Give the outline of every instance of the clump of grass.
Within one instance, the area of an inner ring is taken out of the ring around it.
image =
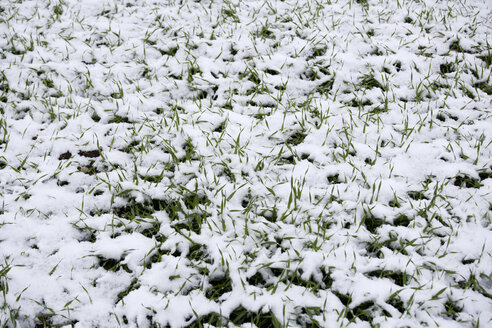
[[[395,284],[399,286],[403,286],[407,284],[408,280],[408,278],[406,272],[402,272],[390,270],[375,270],[368,273],[366,274],[370,277],[383,278],[388,278],[392,280]]]
[[[346,318],[351,321],[352,321],[356,318],[357,318],[363,321],[372,322],[374,315],[375,309],[375,305],[374,301],[369,300],[362,303],[356,306],[351,309],[347,310]]]
[[[171,56],[169,57],[174,57],[179,49],[179,47],[177,46],[173,47],[169,47],[169,48],[165,50],[161,49],[158,49],[158,50],[161,54],[162,55]]]
[[[461,52],[459,53],[464,52],[464,50],[461,45],[459,39],[456,39],[450,44],[449,49],[450,51]]]
[[[140,178],[145,181],[151,183],[155,183],[155,184],[159,183],[163,180],[164,176],[165,175],[161,174],[159,175],[140,175]]]
[[[383,56],[388,53],[386,52],[385,52],[378,47],[376,47],[378,46],[374,47],[372,51],[371,50],[370,55],[377,56]]]
[[[320,316],[323,312],[323,310],[319,307],[302,307],[296,316],[296,323],[301,327],[307,327],[320,328],[323,326],[322,325],[319,321],[314,318],[314,316]]]
[[[340,316],[345,318],[352,322],[357,318],[363,321],[371,322],[374,318],[373,316],[375,312],[376,308],[374,301],[370,300],[364,302],[352,308],[349,307],[349,305],[352,301],[351,295],[347,295],[336,291],[332,292],[338,297],[341,302],[345,307],[343,311]]]
[[[475,96],[471,90],[470,90],[463,84],[461,87],[461,89],[464,95],[471,99],[475,99]]]
[[[479,89],[488,95],[492,95],[492,85],[491,85],[486,82],[478,82],[473,85],[474,87]]]
[[[225,274],[220,274],[216,276],[209,279],[209,286],[206,291],[205,294],[208,299],[216,301],[223,295],[232,291],[232,281],[227,273],[223,273]]]
[[[97,258],[99,262],[99,266],[103,268],[108,271],[112,271],[115,272],[121,269],[125,270],[127,272],[131,272],[127,266],[125,265],[127,264],[121,264],[121,260],[119,260],[111,258],[106,258],[102,256],[97,256]]]
[[[370,111],[372,115],[373,114],[379,114],[387,112],[389,109],[388,107],[382,106],[378,106],[376,107]]]
[[[154,210],[149,204],[136,202],[133,200],[129,200],[127,205],[121,207],[113,208],[113,211],[117,216],[125,218],[129,220],[133,220],[136,218],[152,218],[152,214],[154,213]]]
[[[55,86],[53,81],[50,79],[43,79],[42,82],[47,88],[54,88],[54,86]]]
[[[253,33],[253,36],[256,38],[261,38],[265,39],[274,38],[274,33],[265,25],[263,25]]]
[[[286,141],[287,144],[296,146],[302,143],[306,137],[307,135],[307,133],[303,130],[298,130],[289,136],[289,137]]]
[[[197,159],[197,153],[192,141],[191,138],[188,138],[182,146],[185,153],[185,155],[179,160],[182,162],[186,162]]]
[[[124,290],[119,293],[118,292],[116,304],[120,302],[122,300],[131,292],[140,288],[140,284],[137,278],[134,278],[130,284]]]
[[[378,258],[382,258],[383,256],[381,249],[385,246],[386,242],[381,242],[379,236],[377,236],[372,239],[372,241],[367,243],[366,248],[370,256],[374,256]]]
[[[267,209],[262,210],[259,215],[266,219],[267,221],[272,222],[276,222],[278,218],[278,212],[277,207],[274,206],[274,207]]]
[[[456,70],[455,64],[450,62],[448,62],[446,63],[440,64],[440,71],[442,74],[446,74],[455,72]]]
[[[488,170],[484,169],[486,170],[481,170],[478,174],[481,181],[482,181],[486,179],[492,179],[492,170]]]
[[[95,175],[101,172],[98,167],[94,166],[95,162],[93,160],[88,163],[90,164],[78,166],[77,169],[78,171],[88,175]]]
[[[425,194],[423,191],[410,191],[407,193],[410,198],[414,200],[427,200],[429,199]]]
[[[341,183],[339,176],[339,174],[337,173],[330,175],[327,176],[328,183],[333,184],[337,184]]]
[[[98,123],[101,119],[101,117],[95,112],[93,112],[92,116],[91,114],[91,119],[96,123]]]
[[[326,55],[327,49],[327,47],[325,46],[321,46],[319,47],[315,47],[312,51],[311,55],[309,56],[309,60],[310,59]]]
[[[10,86],[7,77],[6,78],[4,71],[0,72],[0,91],[4,93],[6,93],[10,91]]]
[[[222,8],[221,13],[227,17],[231,18],[232,19],[236,22],[239,22],[239,18],[237,16],[236,10],[230,6],[227,8]]]
[[[487,42],[487,53],[484,55],[477,56],[477,58],[478,58],[485,62],[487,68],[491,66],[489,65],[492,65],[492,52],[489,44]]]
[[[397,226],[408,226],[410,222],[410,219],[406,216],[407,215],[401,214],[394,219],[393,224]]]
[[[226,122],[224,121],[219,124],[219,125],[214,128],[213,132],[220,133],[221,133],[225,130],[226,126]]]
[[[348,102],[347,105],[351,107],[360,108],[361,108],[372,105],[373,104],[371,100],[367,99],[360,99],[354,98]]]
[[[157,246],[156,249],[150,257],[145,256],[147,257],[144,259],[145,267],[148,269],[150,269],[154,263],[158,263],[162,261],[162,256],[165,255],[170,255],[170,250],[161,249],[161,248]],[[157,234],[156,241],[157,243],[162,244],[167,238],[161,234]],[[173,256],[178,256],[178,251],[174,252],[176,253],[171,254]]]
[[[449,297],[444,305],[445,310],[444,315],[454,320],[457,320],[459,315],[463,310],[463,306],[459,306],[457,301],[453,300],[453,299]]]
[[[221,171],[219,172],[218,176],[225,176],[228,180],[228,181],[232,182],[236,182],[236,177],[235,175],[230,168],[230,167],[224,164]]]
[[[471,177],[472,176],[462,174],[455,177],[454,180],[453,184],[461,188],[465,187],[468,188],[474,188],[478,189],[482,186],[478,179]]]
[[[331,78],[323,82],[317,87],[317,91],[322,94],[325,94],[330,92],[333,88],[334,80],[335,82],[334,78]]]
[[[401,313],[403,314],[405,311],[405,305],[404,303],[398,295],[392,294],[386,302],[388,304],[392,306],[396,309]]]
[[[184,229],[190,231],[192,231],[197,234],[201,234],[200,233],[202,229],[202,225],[206,219],[208,215],[209,214],[203,213],[194,213],[186,215],[185,214],[185,218],[174,224],[173,223],[173,227],[177,230],[180,231]]]
[[[459,287],[466,290],[470,289],[481,294],[485,297],[491,299],[492,299],[492,294],[489,293],[480,283],[476,276],[473,272],[470,272],[468,278],[458,282],[458,287]],[[483,275],[489,280],[491,280],[489,276]]]
[[[440,112],[436,115],[436,119],[438,119],[440,121],[445,122],[446,120],[446,116],[441,112]]]
[[[264,277],[264,276],[260,270],[250,277],[246,279],[247,283],[253,286],[263,287],[266,286],[267,283]]]
[[[160,233],[160,231],[161,223],[157,220],[155,220],[151,222],[151,226],[150,227],[145,229],[140,232],[143,235],[148,238],[152,238],[154,237],[156,241],[161,243],[165,241],[166,237]]]
[[[376,229],[383,225],[385,223],[384,219],[379,218],[375,216],[368,210],[364,209],[364,214],[362,218],[362,224],[366,227],[368,231],[372,233],[376,233]]]
[[[372,74],[366,74],[361,77],[360,84],[359,84],[362,89],[369,89],[378,88],[386,92],[387,88],[380,83]]]
[[[120,92],[114,92],[110,94],[111,98],[116,99],[122,99],[123,97],[123,93],[121,89]]]
[[[266,70],[265,68],[265,73],[276,76],[277,75],[281,74],[280,73],[279,71],[275,69],[267,68]]]
[[[52,312],[49,312],[45,313],[37,314],[35,318],[36,327],[54,327],[53,321],[53,317],[57,316],[56,315],[56,314]]]
[[[227,327],[227,325],[228,319],[226,318],[220,314],[215,312],[211,312],[211,313],[201,316],[195,317],[197,318],[185,327],[188,328],[200,328],[212,326],[215,327]]]
[[[401,206],[400,201],[399,203],[398,198],[397,200],[395,196],[395,199],[392,200],[387,204],[391,207],[396,208],[400,208]]]
[[[357,271],[391,289],[406,290],[417,279],[404,266],[388,269],[386,255],[397,255],[405,263],[410,251],[429,258],[445,255],[447,241],[451,246],[456,234],[448,233],[459,212],[469,212],[470,218],[492,211],[492,203],[482,200],[467,204],[470,189],[455,193],[447,188],[480,188],[492,179],[492,167],[481,167],[487,144],[481,121],[488,119],[486,104],[492,94],[489,73],[491,47],[475,37],[475,20],[461,32],[468,34],[466,44],[476,44],[468,54],[464,42],[439,33],[461,18],[438,11],[420,16],[421,2],[403,3],[387,15],[378,1],[355,0],[345,9],[359,12],[347,22],[342,11],[330,11],[331,17],[324,17],[331,1],[323,1],[308,8],[279,6],[268,2],[248,13],[240,3],[189,4],[160,11],[131,2],[103,8],[78,19],[86,22],[102,16],[114,22],[108,29],[87,29],[85,33],[71,33],[71,24],[53,24],[55,20],[75,18],[64,0],[57,0],[35,15],[34,21],[15,12],[27,4],[17,1],[3,2],[8,23],[0,59],[8,61],[0,75],[0,179],[0,228],[11,229],[16,214],[43,218],[43,224],[53,224],[52,216],[64,215],[65,203],[42,214],[33,203],[43,183],[70,192],[82,200],[76,225],[76,241],[94,243],[108,234],[114,243],[127,237],[147,238],[154,247],[141,259],[125,255],[112,259],[97,250],[99,243],[85,245],[93,250],[94,269],[119,279],[132,275],[107,308],[127,309],[136,314],[114,315],[117,325],[165,326],[166,321],[154,308],[125,303],[125,298],[144,283],[122,263],[138,268],[138,275],[164,259],[180,263],[170,268],[173,290],[162,292],[157,287],[143,288],[137,292],[153,294],[174,310],[168,300],[180,294],[190,297],[190,306],[205,296],[216,309],[180,318],[188,327],[219,326],[254,326],[266,328],[285,326],[320,327],[332,324],[378,326],[389,315],[376,300],[354,303],[364,296],[344,278]],[[447,141],[442,158],[464,169],[473,163],[478,171],[440,181],[438,177],[424,181],[418,191],[400,191],[413,180],[391,157],[406,153],[413,160],[417,155],[409,150],[413,141],[440,147],[442,139]],[[429,314],[457,321],[470,315],[468,306],[482,296],[492,299],[486,288],[491,278],[472,274],[453,286],[454,272],[433,268],[432,260],[414,264],[411,269],[450,284],[446,287],[471,289],[466,300],[441,298]],[[402,313],[400,318],[412,320],[421,315],[427,306],[414,306],[414,299],[420,299],[434,286],[425,283],[409,293],[393,294],[385,302]],[[22,318],[31,326],[62,326],[59,310],[69,317],[73,305],[54,310],[52,298],[32,300],[42,307],[37,318]],[[0,315],[15,324],[16,312],[5,308],[2,299],[22,298],[8,290],[7,282],[20,279],[6,275],[0,262]],[[263,309],[240,306],[233,310],[216,304],[247,290],[250,298],[266,300]],[[46,12],[49,17],[34,40],[10,27],[42,23]],[[456,255],[450,260],[471,270],[484,261],[482,256]],[[336,247],[347,247],[357,255],[350,267],[334,260]],[[303,274],[301,262],[315,252],[323,261],[311,276]],[[335,293],[344,306],[323,303],[324,294],[342,285],[354,294]],[[404,20],[420,31],[418,36],[401,29],[387,31],[376,24],[400,24]],[[332,42],[326,31],[351,31],[354,23],[360,32],[355,39],[340,34],[342,42]],[[24,247],[34,255],[49,255],[38,235]],[[398,44],[420,57],[397,60],[390,44]],[[276,317],[267,307],[279,296],[287,309]],[[51,57],[55,61],[79,63],[61,74],[59,66],[43,62]],[[397,186],[393,201],[379,195],[382,182],[384,196],[388,187]],[[242,286],[231,279],[243,270],[251,273]],[[300,290],[308,298],[282,297],[287,289]],[[72,312],[87,325],[78,308],[89,302],[83,295]],[[333,165],[339,167],[323,180],[312,179]],[[363,270],[366,261],[380,262],[379,270]],[[52,36],[63,38],[68,48],[59,50]],[[16,151],[20,138],[27,148],[25,157]],[[221,253],[223,269],[217,274],[216,252]],[[41,174],[53,158],[57,159],[48,176]],[[136,11],[146,19],[137,22],[127,17]],[[437,254],[424,245],[428,242],[442,246]],[[410,227],[418,238],[408,241],[405,227]],[[242,42],[245,31],[251,31],[251,44]],[[368,42],[362,49],[353,41],[359,38]],[[225,35],[231,47],[215,41]],[[69,46],[85,43],[89,52]],[[6,233],[2,245],[16,242]],[[383,13],[379,21],[370,15],[370,11]],[[207,13],[219,13],[218,19],[207,19]],[[338,310],[339,321],[327,323]],[[484,189],[472,197],[486,197]],[[306,167],[305,179],[296,179]],[[351,215],[362,207],[364,215]],[[196,180],[195,190],[186,189]],[[441,219],[438,209],[448,212]],[[283,261],[270,262],[279,255]]]
[[[187,257],[191,261],[200,262],[202,261],[210,264],[212,263],[210,258],[208,254],[206,245],[203,244],[193,243],[190,247]]]
[[[180,200],[158,200],[156,199],[152,200],[154,210],[165,210],[173,223],[174,228],[179,231],[183,229],[191,231],[200,234],[202,225],[210,214],[199,208],[199,205],[205,206],[209,204],[210,202],[206,196],[194,192],[190,192],[181,196]],[[182,203],[185,207],[183,208]]]
[[[301,286],[312,291],[316,293],[321,289],[325,289],[331,287],[333,281],[330,275],[330,271],[326,272],[324,268],[322,270],[322,279],[319,281],[314,280],[313,278],[305,279],[301,278],[301,270],[275,269],[271,269],[273,276],[277,277],[279,278],[278,282],[282,282],[289,287],[292,285]]]
[[[110,123],[114,123],[118,124],[125,123],[130,123],[128,117],[122,116],[116,114],[107,122]]]
[[[393,64],[393,65],[398,73],[399,72],[400,72],[402,68],[402,62],[398,60]]]
[[[262,312],[261,310],[258,312],[253,312],[248,310],[242,306],[239,306],[230,313],[229,319],[233,324],[237,326],[241,326],[244,324],[250,324],[254,325],[259,328],[278,328],[282,327],[279,320],[275,316],[271,311],[267,312]]]

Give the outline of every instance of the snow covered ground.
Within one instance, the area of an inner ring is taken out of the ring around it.
[[[492,45],[492,2],[485,0],[271,0],[251,1],[185,0],[0,0],[0,327],[179,327],[232,326],[254,327],[488,327],[492,324]]]

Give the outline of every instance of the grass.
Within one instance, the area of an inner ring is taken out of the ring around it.
[[[401,287],[402,287],[407,284],[407,281],[410,280],[406,273],[404,272],[395,272],[391,270],[377,270],[367,273],[367,275],[371,277],[382,278],[386,278],[390,279],[397,285]]]
[[[158,4],[139,1],[94,2],[89,5],[72,0],[40,1],[6,1],[0,5],[2,33],[0,53],[0,327],[60,327],[65,326],[164,327],[253,326],[260,327],[451,326],[477,327],[490,322],[490,313],[481,309],[491,305],[489,261],[492,251],[486,237],[491,225],[491,110],[491,48],[487,41],[489,20],[482,0],[456,2],[335,0],[327,1],[169,1]]]
[[[205,292],[205,296],[209,299],[213,300],[217,300],[223,296],[223,295],[228,293],[232,291],[232,282],[226,272],[226,274],[213,277],[208,281],[210,286]]]
[[[234,325],[239,326],[243,324],[252,324],[259,328],[263,328],[270,327],[278,328],[282,327],[280,321],[276,318],[274,314],[270,312],[256,312],[248,311],[245,307],[239,306],[231,312],[229,316],[230,320]]]

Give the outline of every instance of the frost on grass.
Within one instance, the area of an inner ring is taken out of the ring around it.
[[[206,1],[110,0],[2,1],[0,10],[0,325],[11,327],[185,327],[253,325],[259,327],[354,327],[489,326],[492,318],[491,204],[492,180],[491,66],[492,62],[490,5],[485,1],[374,1]]]

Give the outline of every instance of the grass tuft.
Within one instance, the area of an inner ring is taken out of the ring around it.
[[[375,216],[368,210],[364,209],[364,215],[362,219],[362,222],[369,232],[374,233],[376,233],[376,229],[383,225],[385,223],[384,219],[379,218]]]
[[[307,135],[306,131],[302,130],[297,130],[297,131],[290,135],[288,139],[286,141],[287,144],[291,145],[296,146],[302,143],[306,137]]]
[[[453,184],[461,188],[465,187],[468,188],[474,188],[478,189],[483,185],[478,181],[479,180],[468,175],[459,175],[454,178],[454,180]]]
[[[401,272],[389,270],[376,270],[368,273],[366,274],[370,277],[383,278],[388,278],[392,280],[395,284],[402,287],[407,284],[408,280],[407,278],[407,274],[405,272]]]
[[[253,312],[248,310],[242,306],[239,306],[230,313],[229,319],[234,325],[239,326],[246,324],[250,324],[254,325],[259,328],[281,328],[282,326],[279,321],[272,312],[262,312],[260,309],[260,312]]]
[[[209,279],[209,286],[206,290],[205,294],[207,298],[211,300],[216,301],[224,295],[228,293],[232,292],[233,288],[232,287],[232,281],[227,273],[225,273],[213,277]]]

